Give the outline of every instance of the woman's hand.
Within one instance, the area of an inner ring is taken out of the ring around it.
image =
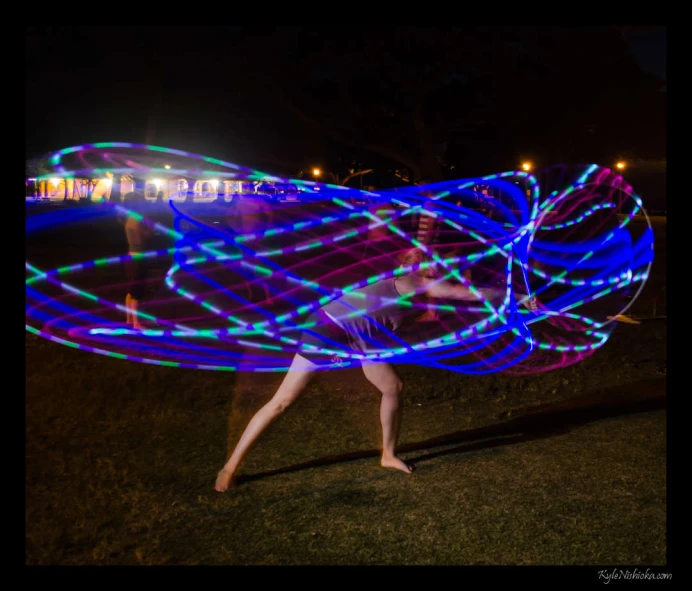
[[[532,312],[536,312],[538,309],[538,299],[534,296],[530,296],[525,292],[515,288],[515,298],[520,301],[522,305]]]
[[[536,312],[538,309],[538,301],[536,297],[529,297],[531,298],[524,299],[522,303],[526,308],[532,312]]]

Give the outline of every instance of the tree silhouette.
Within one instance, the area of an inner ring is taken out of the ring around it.
[[[243,89],[253,102],[260,92],[268,103],[281,108],[299,122],[344,146],[378,155],[405,169],[405,176],[414,183],[425,177],[440,181],[448,164],[477,173],[484,167],[513,166],[524,152],[546,163],[612,158],[624,144],[635,150],[647,148],[638,129],[648,128],[647,136],[664,129],[660,115],[662,101],[657,99],[658,81],[639,69],[618,31],[610,28],[538,27],[519,29],[504,27],[370,27],[322,29],[306,27],[284,27],[267,31],[244,28],[245,41],[263,49],[242,67],[235,61],[236,74],[244,73]]]

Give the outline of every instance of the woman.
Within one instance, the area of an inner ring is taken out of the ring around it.
[[[274,213],[270,202],[265,194],[259,192],[256,186],[254,195],[241,193],[234,195],[226,220],[227,225],[234,233],[243,235],[257,233],[272,227],[274,222]],[[249,279],[245,284],[248,302],[257,301],[253,296],[253,285],[260,284],[264,294],[264,305],[271,305],[272,301],[270,292],[266,282]]]
[[[147,277],[147,258],[131,258],[126,261],[126,269],[128,285],[128,292],[126,296],[126,323],[136,330],[142,329],[138,314],[138,308],[145,291],[145,281]],[[147,243],[152,234],[151,229],[144,223],[139,221],[133,216],[127,216],[125,220],[125,231],[128,243],[128,254],[130,255],[147,252]],[[134,211],[141,209],[141,205],[145,200],[141,194],[131,192],[126,194],[124,200],[126,206]]]
[[[316,324],[312,334],[306,332],[302,343],[325,346],[321,337],[339,341],[357,351],[366,350],[367,342],[378,343],[390,333],[394,333],[420,316],[424,308],[400,305],[397,300],[403,296],[420,296],[426,297],[475,301],[480,299],[465,286],[438,280],[433,266],[421,265],[410,273],[395,278],[385,279],[345,295],[321,308],[315,316]],[[251,447],[270,424],[280,416],[298,397],[308,384],[314,372],[320,364],[330,364],[334,361],[324,355],[302,352],[296,354],[282,383],[272,399],[259,410],[249,422],[230,458],[218,474],[215,489],[222,493],[234,484],[237,470]],[[382,443],[381,466],[412,473],[412,467],[397,457],[395,450],[399,426],[403,384],[389,363],[377,362],[362,364],[365,376],[382,394],[380,413],[382,429]],[[413,249],[405,255],[402,265],[406,267],[430,263],[430,259],[422,250]],[[483,300],[498,300],[504,298],[505,290],[494,288],[475,288]],[[368,310],[367,315],[346,316],[355,309]],[[532,300],[529,305],[534,310],[535,304]],[[373,310],[373,303],[380,307]]]

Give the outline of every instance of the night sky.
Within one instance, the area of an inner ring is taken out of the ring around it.
[[[644,28],[626,33],[626,38],[633,54],[642,69],[648,72],[655,74],[665,80],[666,78],[666,63],[667,51],[666,27],[652,27],[650,28]]]
[[[260,100],[247,101],[234,77],[232,57],[219,64],[218,54],[227,47],[242,59],[248,59],[251,52],[232,47],[233,27],[201,28],[95,28],[35,27],[27,32],[27,73],[26,148],[28,157],[69,146],[100,141],[125,141],[167,146],[251,165],[280,162],[288,150],[312,157],[319,154],[322,144],[296,125],[274,120],[271,107]]]
[[[285,162],[290,169],[305,166],[318,160],[326,145],[326,140],[289,117],[276,113],[269,98],[253,97],[251,101],[242,92],[243,81],[234,76],[233,59],[250,62],[261,47],[239,46],[233,41],[239,27],[194,28],[104,27],[40,27],[27,28],[26,127],[27,158],[76,144],[104,141],[127,141],[167,146],[218,157],[253,166],[270,166]],[[641,68],[665,78],[666,46],[665,27],[627,30],[625,35],[632,52]]]

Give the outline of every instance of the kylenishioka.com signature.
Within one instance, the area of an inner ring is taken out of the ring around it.
[[[614,568],[611,570],[598,570],[598,578],[605,584],[609,584],[612,580],[653,580],[672,579],[672,573],[660,572],[651,572],[649,568],[644,571],[636,568],[632,569],[622,569]]]

